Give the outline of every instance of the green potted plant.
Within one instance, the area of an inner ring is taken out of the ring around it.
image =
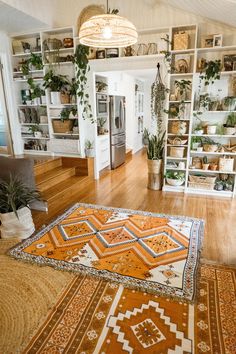
[[[94,155],[94,149],[93,142],[89,140],[86,140],[85,143],[85,156],[88,157],[93,157]]]
[[[1,232],[1,237],[3,238],[18,237],[24,239],[30,236],[35,230],[31,212],[29,208],[29,204],[34,201],[40,199],[39,193],[35,190],[29,188],[22,182],[16,177],[12,177],[10,174],[9,181],[0,181],[0,220],[1,224],[0,228]]]
[[[44,81],[43,85],[45,89],[50,89],[51,99],[51,104],[54,105],[60,105],[61,103],[61,91],[63,91],[67,90],[67,85],[68,87],[69,82],[66,75],[55,75],[53,71],[49,70],[45,75],[43,79]]]
[[[36,84],[34,79],[30,77],[31,78],[28,78],[27,82],[30,87],[30,95],[32,104],[36,105],[40,105],[41,103],[41,96],[43,91],[40,86],[39,84]]]
[[[200,73],[200,79],[204,81],[204,85],[206,86],[210,84],[213,84],[215,80],[219,80],[220,78],[220,74],[222,66],[221,60],[209,60],[211,61],[206,61],[205,65],[203,69]]]
[[[236,114],[235,112],[231,112],[227,117],[226,123],[224,125],[223,123],[224,130],[224,134],[229,135],[235,135],[236,131]]]
[[[223,106],[225,110],[231,111],[235,110],[236,104],[236,97],[234,96],[228,96],[224,98],[223,102]]]
[[[166,171],[165,177],[168,184],[172,186],[181,186],[185,181],[185,174],[184,172],[176,171]]]
[[[105,126],[107,119],[106,117],[101,117],[97,119],[97,125],[98,131],[98,135],[104,135],[105,133]]]
[[[209,168],[209,164],[207,156],[204,156],[203,158],[202,169],[204,170],[208,170]]]
[[[33,137],[40,138],[42,137],[42,131],[39,126],[40,125],[37,124],[29,126],[28,130],[35,136]]]
[[[143,135],[143,145],[146,146],[148,145],[149,139],[150,134],[147,128],[144,128]]]
[[[181,79],[183,80],[175,80],[174,84],[176,90],[175,95],[177,99],[177,100],[182,101],[189,100],[190,98],[191,88],[192,82],[189,80]]]
[[[96,81],[96,92],[106,92],[107,86],[108,86],[105,82],[101,81]]]
[[[162,167],[163,157],[165,137],[165,132],[161,135],[149,135],[148,140],[147,150],[148,176],[148,188],[151,189],[156,190],[160,190],[162,187]]]
[[[201,138],[197,136],[196,137],[192,137],[191,142],[191,150],[196,150],[200,147],[202,142],[201,143]]]
[[[30,57],[28,60],[28,65],[29,63],[30,70],[42,70],[43,68],[43,64],[41,55],[36,54],[31,52]]]
[[[70,99],[71,103],[76,103],[77,93],[79,88],[78,83],[76,79],[77,78],[72,78],[71,83],[69,85],[69,91]]]

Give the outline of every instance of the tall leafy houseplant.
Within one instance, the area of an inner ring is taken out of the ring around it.
[[[25,238],[29,237],[35,230],[30,209],[28,207],[30,202],[40,199],[39,193],[35,190],[29,188],[21,181],[17,177],[13,177],[10,175],[9,181],[0,181],[0,218],[1,224],[0,229],[2,238],[16,237]]]
[[[92,123],[94,123],[94,119],[93,117],[91,105],[89,99],[89,95],[86,89],[87,83],[87,75],[90,69],[88,61],[89,47],[80,44],[78,45],[77,45],[75,54],[74,58],[74,62],[76,65],[76,69],[77,91],[77,95],[79,99],[79,103],[83,106],[82,115],[83,119],[89,118],[90,119]]]

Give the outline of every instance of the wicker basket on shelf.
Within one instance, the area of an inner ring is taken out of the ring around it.
[[[184,145],[186,144],[188,140],[186,139],[182,139],[178,137],[176,137],[173,139],[168,138],[168,142],[172,145]]]
[[[185,50],[189,48],[189,38],[190,40],[189,34],[184,31],[183,32],[175,33],[173,37],[173,49],[176,50]]]
[[[216,152],[218,149],[218,145],[216,144],[203,144],[203,150],[206,152]]]
[[[213,190],[214,188],[215,183],[216,179],[216,176],[203,176],[189,175],[189,187],[194,189],[198,189]]]
[[[183,158],[184,154],[184,147],[180,147],[172,146],[170,148],[170,157]]]
[[[232,172],[234,167],[234,158],[230,158],[222,157],[223,158],[219,158],[219,170],[225,172]]]
[[[185,134],[187,130],[187,126],[186,122],[180,121],[175,121],[177,122],[172,122],[170,128],[170,133],[178,135],[179,134]]]
[[[74,121],[69,119],[63,121],[59,119],[53,119],[52,122],[54,133],[68,133],[72,132]]]

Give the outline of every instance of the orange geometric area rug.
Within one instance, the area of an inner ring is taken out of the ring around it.
[[[203,224],[201,220],[184,217],[161,215],[148,212],[135,211],[84,204],[77,204],[35,235],[24,241],[9,252],[11,256],[33,262],[53,266],[60,269],[85,273],[111,281],[115,281],[132,288],[145,291],[192,301],[195,294],[199,252],[203,231]]]
[[[214,354],[236,354],[236,284],[235,280],[236,270],[204,264],[201,268],[197,301],[194,305],[188,302],[169,300],[168,298],[129,289],[118,284],[101,280],[86,276],[75,276],[57,303],[51,311],[44,323],[22,353],[39,354],[64,354],[68,353],[93,354],[117,354],[122,353],[145,354],[183,354],[190,353],[201,354],[205,353]]]

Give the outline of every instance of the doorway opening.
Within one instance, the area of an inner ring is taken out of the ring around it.
[[[1,62],[1,57],[0,59],[0,155],[12,155],[13,150],[12,147],[12,141],[10,128],[9,121],[8,111],[7,107],[5,90],[4,85],[3,70],[3,66]]]

